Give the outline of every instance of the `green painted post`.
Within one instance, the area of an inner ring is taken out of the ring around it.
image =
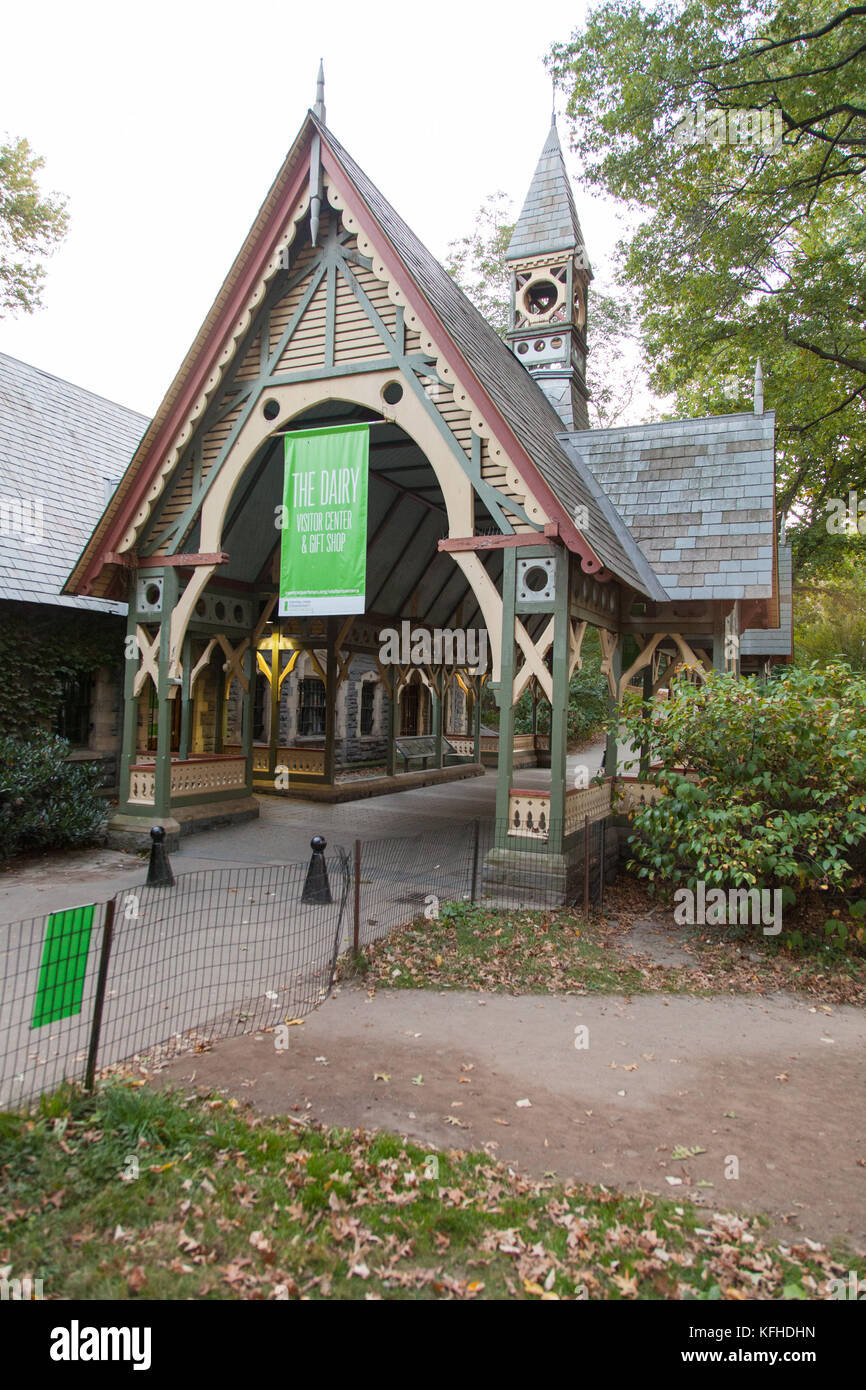
[[[479,675],[476,680],[473,710],[473,734],[474,738],[473,759],[474,763],[481,763],[482,758],[481,749],[481,701],[483,686]]]
[[[550,827],[548,846],[551,853],[561,852],[564,831],[567,764],[567,735],[569,692],[568,664],[569,654],[570,572],[569,553],[561,544],[555,550],[555,580],[554,637],[552,663],[552,677],[553,697],[550,716]]]
[[[503,552],[502,597],[502,645],[500,679],[496,694],[500,712],[499,727],[496,808],[496,836],[502,836],[506,833],[509,816],[509,799],[513,770],[513,743],[514,737],[513,692],[515,657],[514,649],[516,578],[516,547],[506,547]]]
[[[604,760],[604,769],[606,777],[616,777],[618,769],[618,727],[607,735]],[[611,668],[615,689],[619,690],[619,683],[622,673],[622,636],[618,635],[617,643],[611,661]],[[609,716],[613,716],[619,709],[619,700],[608,694],[608,708]]]
[[[253,716],[255,689],[257,674],[255,655],[251,637],[250,645],[244,655],[243,662],[243,669],[248,681],[248,690],[243,698],[242,713],[242,749],[246,764],[246,788],[248,796],[252,794],[253,769]]]
[[[277,765],[279,761],[280,702],[280,640],[278,631],[272,634],[271,644],[270,713],[268,768],[271,779],[275,783]]]
[[[124,699],[124,709],[119,778],[119,812],[126,814],[134,813],[138,808],[129,806],[130,778],[130,768],[136,762],[137,748],[138,698],[133,692],[135,677],[140,664],[140,657],[136,636],[137,621],[135,616],[136,596],[136,582],[134,576],[131,580],[128,602],[127,638],[125,646]]]
[[[162,618],[160,627],[157,744],[155,759],[154,812],[155,818],[168,818],[171,814],[171,738],[173,703],[169,696],[172,687],[168,683],[170,648],[170,628],[171,616],[178,600],[178,572],[174,566],[166,566],[162,572]]]
[[[397,735],[397,687],[398,675],[396,666],[391,668],[390,682],[387,686],[389,706],[388,713],[387,738],[387,774],[390,778],[395,775],[396,765],[396,753],[395,742]]]
[[[436,671],[435,680],[435,688],[433,692],[433,731],[435,742],[435,766],[441,769],[443,765],[443,711],[444,703],[443,680],[443,670],[440,666]]]
[[[336,619],[328,617],[327,622],[326,708],[324,776],[326,782],[332,786],[335,781],[335,758],[337,675],[337,653],[336,649],[337,631]]]
[[[184,639],[182,653],[182,677],[181,698],[182,702],[181,719],[181,727],[179,747],[179,759],[184,760],[189,758],[191,739],[192,702],[190,694],[190,683],[192,660],[192,639],[188,632]]]

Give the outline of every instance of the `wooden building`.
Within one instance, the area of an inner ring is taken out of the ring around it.
[[[499,703],[497,819],[513,853],[546,851],[556,872],[568,864],[588,793],[565,782],[567,690],[588,624],[599,628],[612,702],[640,674],[646,690],[682,669],[698,680],[712,664],[734,666],[739,632],[778,625],[773,413],[742,414],[602,431],[587,429],[586,353],[591,349],[592,272],[554,124],[551,128],[508,252],[512,278],[512,322],[507,343],[499,338],[327,128],[321,88],[216,299],[65,586],[67,594],[128,603],[126,684],[118,832],[257,812],[256,791],[333,797],[352,766],[359,794],[369,794],[363,765],[400,777],[400,740],[429,735],[424,768],[400,781],[470,775],[483,761],[479,692],[486,681]],[[370,425],[366,611],[352,616],[277,617],[284,434],[353,422]],[[551,782],[541,815],[513,785],[513,707],[527,688],[551,707],[549,747]],[[382,632],[418,628],[485,632],[489,657],[484,671],[464,659],[382,662]],[[635,638],[637,655],[623,667],[624,639]]]

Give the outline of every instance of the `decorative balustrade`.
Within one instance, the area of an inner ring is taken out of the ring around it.
[[[289,773],[302,773],[324,775],[324,749],[305,746],[281,746],[276,751],[276,767],[288,769]],[[268,776],[270,755],[270,747],[256,744],[253,748],[253,772],[259,778]],[[239,745],[224,745],[226,751],[240,752]]]
[[[244,758],[229,754],[195,756],[186,760],[172,760],[170,772],[170,794],[172,802],[191,797],[245,790],[246,784],[246,763]],[[130,803],[147,805],[155,802],[155,766],[153,762],[135,764],[130,769]]]
[[[509,794],[509,817],[508,834],[515,837],[524,837],[546,841],[549,836],[550,814],[550,796],[548,792],[512,790]],[[568,790],[565,796],[564,833],[567,837],[583,828],[586,816],[592,822],[604,819],[611,812],[611,784],[609,779],[602,783],[583,788]]]

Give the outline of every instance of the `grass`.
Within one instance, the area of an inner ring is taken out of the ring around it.
[[[698,1211],[685,1203],[515,1177],[482,1153],[433,1154],[394,1135],[330,1130],[259,1117],[215,1093],[188,1095],[115,1079],[89,1098],[68,1087],[43,1101],[36,1112],[0,1114],[0,1167],[4,1196],[0,1216],[0,1265],[8,1278],[42,1279],[47,1299],[503,1298],[714,1299],[826,1297],[830,1279],[865,1270],[862,1260],[839,1263],[821,1246],[780,1247],[763,1242],[757,1220]]]
[[[516,910],[508,912],[460,903],[443,903],[437,920],[420,919],[364,952],[363,983],[400,988],[475,989],[513,993],[635,992],[647,987],[641,970],[610,951],[603,926],[571,911]],[[361,975],[357,961],[342,978]]]
[[[622,889],[609,894],[608,917],[586,916],[568,909],[502,911],[466,903],[442,903],[438,919],[421,919],[340,963],[340,978],[378,987],[477,990],[512,993],[556,993],[563,994],[668,992],[707,996],[722,993],[763,995],[786,990],[805,994],[826,1004],[866,1004],[866,961],[817,948],[811,952],[789,950],[784,943],[752,934],[740,941],[727,932],[707,928],[671,929],[692,957],[687,965],[666,966],[622,954],[621,943],[632,922],[660,907],[643,890],[636,901],[623,902]]]

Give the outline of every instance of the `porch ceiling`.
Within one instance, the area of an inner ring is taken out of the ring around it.
[[[371,428],[367,571],[367,610],[383,616],[414,617],[438,627],[456,623],[458,611],[464,627],[477,612],[477,603],[464,574],[450,554],[438,551],[438,541],[448,535],[447,513],[439,482],[424,453],[399,427],[368,411],[335,402],[294,420],[291,428],[367,419]],[[279,546],[279,532],[274,529],[275,509],[281,501],[283,473],[282,433],[271,437],[251,462],[230,507],[224,532],[224,546],[231,559],[220,569],[220,579],[269,588],[271,564]],[[498,587],[502,565],[501,552],[492,552],[483,558],[489,574]],[[479,529],[496,529],[483,504],[476,500],[476,523]],[[192,535],[190,545],[198,545],[198,536]]]

